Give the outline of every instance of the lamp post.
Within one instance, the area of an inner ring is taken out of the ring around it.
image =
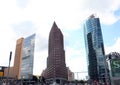
[[[9,76],[10,64],[12,56],[12,51],[10,52],[9,61],[8,71],[7,78],[7,83],[8,81]]]

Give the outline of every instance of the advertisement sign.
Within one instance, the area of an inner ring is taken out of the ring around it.
[[[120,77],[120,59],[112,59],[110,63],[111,65],[112,76],[115,77]]]

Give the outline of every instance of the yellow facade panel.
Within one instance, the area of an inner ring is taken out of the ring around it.
[[[3,76],[3,72],[0,72],[0,77]]]

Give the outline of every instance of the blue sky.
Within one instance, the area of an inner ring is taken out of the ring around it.
[[[103,34],[103,36],[105,44],[109,46],[109,45],[113,45],[117,39],[118,38],[120,37],[120,32],[119,34],[120,27],[120,23],[119,25],[120,21],[117,21],[117,22],[111,25],[101,25]]]
[[[70,67],[71,71],[76,72],[86,71],[87,69],[86,60],[86,56],[84,42],[83,29],[83,25],[85,21],[91,14],[95,14],[96,16],[100,18],[101,25],[104,43],[105,51],[106,55],[107,54],[113,51],[115,51],[120,52],[120,32],[119,34],[120,26],[120,0],[115,0],[117,1],[111,0],[1,0],[0,3],[0,29],[1,27],[0,36],[1,41],[0,48],[0,53],[2,58],[0,60],[0,65],[5,66],[9,65],[8,64],[9,54],[10,51],[13,51],[11,67],[13,65],[14,55],[15,50],[16,40],[22,37],[26,37],[34,33],[36,33],[36,45],[35,49],[34,68],[34,74],[36,75],[40,75],[43,69],[45,69],[46,65],[46,59],[48,55],[47,50],[48,52],[48,38],[50,30],[54,21],[56,21],[56,22],[58,26],[61,30],[64,36],[64,46],[66,54],[66,65]],[[78,79],[84,79],[87,74],[80,73]]]

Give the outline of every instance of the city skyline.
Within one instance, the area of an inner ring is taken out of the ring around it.
[[[102,32],[105,49],[105,54],[107,54],[113,51],[115,51],[120,52],[120,35],[119,31],[120,25],[120,9],[119,11],[120,5],[120,0],[116,1],[108,1],[110,0],[102,1],[93,1],[93,3],[87,0],[74,0],[68,1],[70,0],[62,1],[64,0],[59,1],[55,1],[55,0],[50,1],[44,0],[45,1],[35,0],[29,0],[31,1],[25,0],[10,0],[12,1],[6,0],[8,1],[0,1],[0,12],[1,10],[0,19],[0,29],[1,27],[0,36],[1,40],[0,49],[0,53],[2,57],[0,60],[0,65],[3,66],[8,66],[9,54],[10,51],[13,51],[11,67],[13,64],[15,50],[16,40],[21,37],[25,37],[30,35],[34,33],[36,33],[35,57],[34,61],[34,74],[36,74],[40,75],[43,69],[45,69],[48,49],[48,38],[49,32],[53,22],[56,21],[57,24],[61,29],[64,35],[64,40],[66,56],[66,63],[68,67],[70,67],[71,71],[76,72],[80,72],[85,71],[87,70],[86,63],[86,56],[84,43],[83,30],[83,26],[84,20],[86,20],[91,14],[96,13],[96,16],[100,18]],[[83,77],[79,75],[80,79]],[[39,63],[39,69],[37,66]],[[102,3],[102,8],[101,6]]]

